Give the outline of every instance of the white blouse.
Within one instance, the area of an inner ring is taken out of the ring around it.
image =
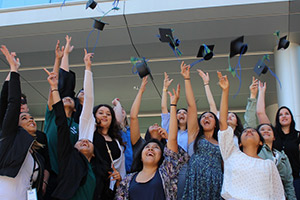
[[[31,176],[33,172],[34,162],[32,155],[28,152],[24,161],[19,171],[19,172],[15,178],[13,178],[6,176],[0,176],[0,199],[3,200],[26,200],[27,198],[27,190],[29,189]],[[36,168],[38,167],[37,165]]]
[[[224,173],[223,184],[221,193],[222,197],[226,199],[243,200],[285,200],[284,191],[282,183],[279,174],[275,165],[273,161],[269,160],[265,160],[251,157],[240,151],[238,147],[234,145],[233,132],[232,128],[228,126],[228,129],[223,131],[219,131],[218,136],[218,140],[221,152],[224,162]]]

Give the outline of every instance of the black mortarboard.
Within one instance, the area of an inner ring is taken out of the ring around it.
[[[172,30],[169,28],[159,28],[160,38],[159,38],[161,42],[166,42],[172,44],[173,44],[174,39],[172,34]]]
[[[245,54],[247,50],[248,45],[243,43],[244,39],[244,36],[242,36],[238,38],[232,41],[231,40],[230,51],[230,58],[231,58],[238,54]]]
[[[278,43],[278,47],[277,50],[281,49],[282,48],[287,49],[290,43],[286,38],[288,37],[286,36],[282,37],[281,37]]]
[[[148,75],[149,73],[150,75],[150,70],[148,66],[146,61],[143,59],[139,61],[138,61],[135,66],[138,73],[140,77],[141,78],[142,78]]]
[[[86,10],[89,6],[92,10],[93,9],[97,6],[97,2],[96,2],[93,0],[88,0],[88,2],[86,4]]]
[[[104,28],[104,27],[107,23],[100,21],[95,19],[94,22],[93,26],[94,28],[102,31]]]
[[[202,44],[204,45],[201,45],[198,52],[197,57],[203,57],[204,59],[205,60],[209,60],[213,57],[213,53],[214,45],[208,45]]]
[[[254,70],[257,74],[259,76],[262,74],[266,74],[268,70],[268,68],[266,64],[265,64],[263,59],[260,59],[257,63],[255,67],[254,66]]]

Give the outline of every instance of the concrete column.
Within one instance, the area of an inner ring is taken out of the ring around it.
[[[280,50],[275,49],[274,56],[275,65],[275,69],[276,73],[280,80],[283,87],[281,89],[277,82],[277,89],[278,107],[285,106],[290,108],[293,114],[296,124],[296,129],[300,130],[300,46],[292,42],[289,47],[285,50],[282,49]]]

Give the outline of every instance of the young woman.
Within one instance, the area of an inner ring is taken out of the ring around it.
[[[142,199],[145,200],[166,200],[177,199],[177,175],[180,169],[188,160],[188,155],[177,143],[177,131],[176,106],[179,98],[180,88],[178,84],[177,91],[173,90],[174,94],[169,93],[171,100],[171,108],[170,131],[167,145],[163,151],[163,145],[156,139],[151,139],[146,142],[135,160],[137,163],[137,167],[132,174],[128,174],[124,180],[121,183],[117,190],[116,200],[121,200],[125,199],[138,200]]]
[[[166,139],[168,136],[167,131],[161,127],[156,123],[155,123],[147,129],[145,136],[145,140],[142,139],[140,131],[138,115],[142,99],[142,96],[146,89],[146,86],[148,82],[147,79],[149,77],[144,77],[141,84],[140,88],[134,101],[131,108],[130,115],[130,123],[131,137],[131,141],[133,149],[133,154],[134,158],[135,158],[137,154],[143,146],[144,142],[152,138],[159,140],[164,146],[166,143]]]
[[[217,133],[219,129],[219,125],[217,117],[211,112],[202,113],[198,121],[197,116],[197,109],[190,79],[190,65],[185,65],[182,61],[181,68],[181,73],[184,78],[186,95],[186,99],[188,104],[188,148],[189,154],[193,154],[188,164],[188,168],[187,170],[183,198],[189,200],[195,199],[200,200],[205,200],[209,199],[214,200],[220,200],[221,196],[220,195],[223,177],[222,172],[222,160],[217,138]]]
[[[115,190],[118,185],[122,179],[126,174],[125,162],[124,149],[124,145],[121,136],[119,124],[117,122],[113,108],[110,106],[105,104],[101,104],[94,107],[93,112],[93,118],[96,123],[96,129],[94,133],[93,141],[95,148],[95,158],[93,162],[95,166],[94,171],[97,178],[97,185],[95,191],[95,199],[105,199],[109,200],[114,198]]]
[[[253,77],[252,78],[252,82],[250,86],[249,87],[250,93],[250,97],[248,98],[245,115],[244,114],[245,124],[243,125],[240,119],[237,114],[237,113],[233,112],[229,112],[228,115],[227,122],[230,127],[234,130],[234,141],[237,146],[238,146],[238,138],[241,133],[242,133],[243,129],[244,128],[251,127],[255,127],[257,126],[256,121],[256,98],[258,90],[258,80]],[[204,73],[202,70],[198,69],[199,76],[202,78],[204,84],[206,96],[209,104],[210,110],[212,112],[216,115],[218,116],[219,114],[212,94],[210,89],[209,82],[209,75],[208,73]]]
[[[285,200],[284,192],[281,180],[274,162],[270,160],[264,160],[259,157],[258,154],[264,142],[263,138],[254,128],[246,128],[239,137],[239,142],[240,150],[234,145],[233,130],[227,123],[228,107],[229,83],[226,76],[221,76],[223,75],[218,71],[219,84],[222,89],[222,93],[220,111],[220,130],[218,134],[219,141],[222,157],[224,161],[224,178],[221,195],[225,199],[273,200]]]
[[[300,140],[299,133],[295,128],[295,122],[292,115],[290,110],[284,106],[278,109],[276,116],[275,135],[275,140],[272,147],[280,151],[284,150],[285,154],[286,154],[291,165],[293,178],[294,178],[294,186],[297,198],[300,199],[300,179],[299,174],[300,170],[299,149]],[[270,120],[266,114],[265,107],[265,101],[266,83],[259,82],[259,92],[257,108],[257,114],[260,125],[265,123],[270,124]],[[286,185],[283,181],[285,188],[286,193],[288,196],[288,191],[290,191],[286,186]]]
[[[289,200],[296,200],[295,189],[294,191],[293,180],[292,171],[290,163],[288,158],[284,152],[285,151],[279,151],[274,148],[273,147],[273,143],[275,139],[275,128],[270,124],[260,124],[257,129],[259,133],[263,136],[265,143],[262,148],[258,156],[262,158],[263,159],[268,159],[274,161],[279,173],[284,187],[286,199]]]
[[[73,147],[70,138],[70,132],[66,115],[64,111],[64,106],[61,100],[58,90],[58,79],[57,74],[53,72],[51,73],[47,72],[49,76],[48,81],[50,85],[52,94],[53,106],[56,118],[56,124],[58,128],[58,159],[59,165],[58,184],[52,195],[57,199],[63,199],[82,200],[80,199],[92,200],[96,183],[96,179],[90,163],[92,158],[94,155],[94,146],[91,141],[93,137],[93,131],[95,127],[94,121],[88,119],[92,118],[93,100],[93,83],[91,69],[91,59],[92,54],[87,54],[86,49],[84,59],[86,67],[84,83],[86,91],[86,96],[83,107],[83,110],[80,122],[80,126],[79,139]]]
[[[14,52],[10,53],[6,46],[2,45],[0,50],[5,56],[10,66],[10,73],[7,79],[7,96],[1,93],[0,116],[0,126],[1,130],[0,135],[0,199],[13,199],[24,200],[28,199],[27,191],[33,192],[35,196],[42,190],[42,186],[44,171],[42,158],[35,150],[42,147],[42,145],[36,141],[34,131],[35,125],[31,117],[25,114],[20,117],[21,96],[20,77],[19,79],[18,69],[20,65],[19,59],[15,59],[16,54]],[[26,129],[19,126],[26,126]]]

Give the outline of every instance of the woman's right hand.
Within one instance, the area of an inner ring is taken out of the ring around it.
[[[263,82],[259,81],[259,87],[258,88],[260,93],[265,93],[266,89],[266,82]]]
[[[140,88],[140,90],[143,94],[146,88],[147,82],[148,84],[147,78],[148,80],[148,76],[144,76],[146,77],[143,77],[142,82]]]
[[[172,78],[170,81],[169,77],[165,71],[164,74],[164,84],[163,89],[168,90],[168,88],[172,82],[173,80]]]
[[[181,66],[181,74],[184,78],[185,79],[190,79],[190,65],[187,65],[183,62],[185,61],[182,61]]]
[[[63,45],[60,50],[60,46],[60,42],[58,39],[55,50],[55,54],[57,59],[62,59],[62,58],[64,54],[64,47]]]
[[[169,92],[170,100],[170,104],[173,104],[177,105],[178,99],[179,101],[180,91],[180,84],[177,84],[177,90],[175,91],[174,87],[173,90],[173,95],[169,90],[168,94]]]
[[[51,90],[58,89],[58,77],[57,73],[53,72],[49,72],[45,67],[44,70],[48,75],[48,78],[47,79],[50,86]]]
[[[16,57],[16,53],[15,52],[11,52],[11,54],[5,45],[1,45],[0,51],[1,49],[1,51],[4,55],[10,66],[10,71],[17,72],[20,66],[20,62],[19,58],[14,58]]]
[[[71,46],[71,41],[72,37],[69,37],[67,34],[65,38],[66,40],[65,51],[63,52],[67,54],[71,53],[74,48],[74,46]]]
[[[210,84],[209,83],[209,79],[210,81],[208,72],[206,73],[205,74],[202,70],[198,69],[197,69],[198,72],[200,77],[202,78],[204,85]]]

